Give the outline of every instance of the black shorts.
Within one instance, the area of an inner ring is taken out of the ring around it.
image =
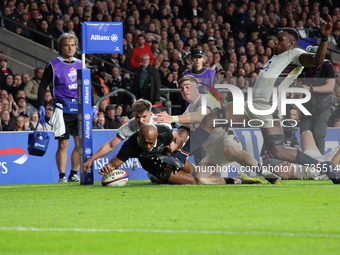
[[[63,113],[64,122],[65,124],[65,128],[66,132],[62,136],[56,137],[55,138],[55,139],[60,140],[68,140],[70,136],[70,135],[75,136],[79,136],[78,119],[78,114],[71,114]]]
[[[169,179],[171,174],[171,171],[168,171],[163,168],[160,167],[155,165],[154,163],[155,162],[149,159],[151,158],[140,158],[139,160],[142,166],[146,171],[160,179],[165,182],[168,182]]]

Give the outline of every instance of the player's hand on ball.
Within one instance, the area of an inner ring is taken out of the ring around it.
[[[100,169],[99,174],[104,175],[106,175],[112,172],[115,168],[109,163],[107,164],[103,167]]]

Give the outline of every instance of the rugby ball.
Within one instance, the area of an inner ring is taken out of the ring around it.
[[[123,186],[128,182],[129,174],[125,170],[117,169],[115,170],[114,170],[110,173],[102,177],[101,184],[102,182],[102,186]]]

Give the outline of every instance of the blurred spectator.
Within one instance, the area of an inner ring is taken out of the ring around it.
[[[80,30],[75,28],[74,23],[72,20],[68,20],[65,25],[66,29],[64,30],[69,33],[70,33],[74,32],[77,37],[81,36],[80,35]]]
[[[106,118],[105,120],[105,116],[104,112],[99,112],[98,117],[98,122],[101,126],[103,130],[104,128],[105,122]]]
[[[39,4],[39,11],[42,16],[42,18],[46,18],[46,16],[49,12],[47,5],[45,1],[41,1]]]
[[[289,119],[292,119],[297,121],[298,123],[300,120],[300,111],[295,107],[293,108],[291,108],[289,112]]]
[[[18,20],[19,23],[23,25],[22,26],[18,26],[17,31],[16,30],[17,34],[18,34],[29,39],[32,39],[33,35],[35,35],[34,31],[29,30],[28,28],[30,28],[34,30],[36,30],[36,27],[31,20],[28,19],[28,13],[27,11],[23,11],[19,19]]]
[[[74,4],[72,0],[62,0],[58,2],[60,3],[60,9],[63,14],[66,14],[69,7],[72,6],[73,8]]]
[[[45,96],[45,102],[49,102],[53,99],[50,91],[46,91]]]
[[[10,112],[8,110],[4,110],[4,108],[1,113],[1,121],[2,131],[11,131],[13,126],[13,125],[10,121]]]
[[[130,59],[130,56],[132,51],[134,47],[133,42],[133,37],[131,33],[126,33],[124,37],[126,45],[125,44],[124,51],[125,56],[126,54],[127,59]]]
[[[129,79],[122,77],[122,76],[118,67],[113,67],[112,70],[112,78],[110,78],[107,84],[111,91],[113,91],[119,89],[124,89],[131,92],[132,86],[131,82]],[[111,102],[115,104],[119,104],[123,105],[125,103],[131,103],[132,98],[125,93],[121,92],[117,93],[116,93],[111,96]]]
[[[26,85],[22,83],[21,76],[19,74],[15,74],[13,78],[13,82],[11,87],[10,89],[10,93],[11,93],[14,98],[15,96],[19,90],[23,90],[25,86]]]
[[[41,81],[42,75],[43,77],[44,69],[42,68],[37,68],[34,70],[34,74],[35,76],[27,82],[25,87],[24,89],[26,97],[28,101],[33,107],[37,108],[39,107],[38,96],[38,89]],[[49,88],[46,89],[49,91]]]
[[[16,114],[13,114],[13,110],[12,107],[14,103],[8,99],[6,98],[2,98],[1,101],[2,106],[3,110],[6,110],[10,112],[10,117],[12,117]]]
[[[14,17],[13,10],[11,8],[12,4],[14,7],[14,2],[8,2],[4,8],[2,14],[3,12],[3,16],[12,20],[16,20],[15,15]],[[8,30],[15,33],[16,31],[16,25],[10,21],[6,20],[3,20],[4,24],[4,27]]]
[[[26,127],[25,126],[25,121],[24,116],[16,116],[14,120],[14,124],[12,128],[12,131],[27,131]]]
[[[31,12],[31,17],[30,19],[31,23],[35,30],[37,30],[38,26],[39,28],[40,19],[42,18],[41,14],[40,14],[38,9],[32,9]]]
[[[163,83],[162,84],[164,87],[172,89],[177,89],[177,83],[174,79],[174,74],[170,72],[165,77],[165,79]],[[171,105],[181,105],[182,102],[181,98],[180,93],[172,92],[170,92],[170,97]],[[177,108],[173,108],[173,110],[171,114],[181,114],[181,109]]]
[[[332,127],[335,127],[340,128],[340,118],[334,118]]]
[[[128,122],[129,120],[129,118],[125,116],[122,116],[122,117],[119,122],[119,125],[122,126]]]
[[[333,105],[334,111],[338,106],[339,104],[340,106],[340,84],[337,84],[334,89],[333,96],[334,94],[334,101]]]
[[[0,66],[1,70],[0,75],[0,90],[4,88],[3,87],[5,81],[5,77],[9,74],[13,75],[13,73],[11,69],[9,68],[7,68],[8,62],[7,63],[7,58],[3,57],[1,57],[0,60]]]
[[[7,90],[4,89],[0,91],[0,100],[5,99],[7,99],[8,101],[9,97],[9,92],[8,94]]]
[[[35,130],[36,126],[37,127],[36,131],[42,131],[44,130],[42,125],[39,122],[39,125],[38,123],[39,119],[39,116],[37,111],[33,111],[35,112],[31,112],[29,116],[30,116],[29,121],[29,129],[31,130]],[[36,125],[38,124],[38,126]]]
[[[112,66],[116,66],[119,67],[120,65],[119,66],[118,54],[114,53],[113,54],[109,54],[106,60],[106,61],[110,63],[111,64],[107,64],[105,63],[106,72],[109,73],[111,73],[112,69]]]
[[[146,54],[141,56],[140,62],[141,63],[136,72],[133,82],[133,86],[132,90],[137,99],[142,98],[148,100],[153,104],[155,104],[155,102],[160,100],[160,93],[159,88],[160,90],[161,82],[159,72],[154,66],[150,64],[150,56]]]
[[[29,74],[25,73],[24,72],[21,76],[22,80],[22,85],[20,86],[23,86],[23,88],[30,79],[31,79]]]
[[[105,78],[106,73],[106,69],[104,66],[100,66],[98,69],[98,71],[93,75],[92,76],[92,93],[93,95],[97,95],[100,98],[106,95],[110,92],[109,88],[106,83]],[[107,98],[108,103],[111,101],[109,100],[111,99]]]
[[[51,35],[49,27],[47,20],[41,20],[38,30],[39,32],[44,34],[45,36],[39,35],[41,34],[35,34],[37,35],[33,38],[36,42],[49,48],[51,48],[52,43],[51,42],[52,35]],[[46,35],[48,37],[45,37]]]
[[[340,74],[340,64],[337,62],[333,62],[333,65],[335,73],[336,76]]]
[[[307,38],[308,36],[308,34],[304,27],[304,23],[303,20],[299,19],[301,20],[298,20],[296,24],[296,28],[301,38]]]
[[[191,0],[189,4],[188,2],[188,9],[186,9],[185,13],[184,13],[187,20],[192,20],[193,17],[202,17],[203,13],[202,12],[202,8],[198,5],[198,1],[196,0]]]
[[[116,105],[115,110],[115,117],[118,122],[119,122],[122,117],[123,117],[122,112],[123,114],[123,109],[121,105]]]
[[[121,69],[125,69],[129,71],[133,72],[134,69],[130,66],[129,61],[127,58],[128,57],[124,54],[120,54],[118,55],[118,59],[119,67],[120,65]]]
[[[148,55],[150,60],[149,61],[150,65],[154,63],[154,59],[150,46],[145,43],[145,39],[144,35],[138,35],[137,40],[138,38],[138,43],[136,47],[132,50],[130,60],[130,64],[133,68],[137,69],[141,64],[141,56],[144,55]]]
[[[166,80],[165,79],[168,74],[172,72],[170,70],[169,68],[170,64],[170,60],[168,58],[164,58],[159,69],[160,78],[162,82],[162,84],[166,86],[165,84]]]
[[[18,98],[16,101],[16,106],[18,107],[17,111],[17,115],[22,114],[20,113],[24,113],[28,115],[28,116],[33,112],[38,110],[30,105],[27,105],[26,100],[25,98]]]
[[[62,18],[63,15],[60,9],[60,6],[58,4],[54,4],[52,11],[53,16],[53,20],[57,20]]]
[[[95,129],[104,129],[105,119],[105,114],[103,112],[99,112],[96,118],[94,120],[93,118],[92,124],[92,128]]]
[[[105,112],[106,111],[106,107],[108,104],[107,100],[103,99],[105,100],[101,100],[99,103],[98,110],[98,112]]]
[[[45,102],[45,106],[44,104],[45,110],[45,121],[47,124],[46,126],[48,130],[52,130],[52,126],[48,124],[50,119],[51,119],[54,113],[54,110],[52,101],[48,102]]]
[[[123,113],[121,113],[125,116],[127,116],[129,112],[133,111],[132,110],[131,105],[126,103],[123,105]]]
[[[84,12],[83,16],[83,20],[84,22],[88,22],[91,21],[92,17],[91,18],[91,13],[87,12]]]
[[[107,129],[118,129],[119,127],[119,122],[116,120],[115,115],[115,106],[110,104],[106,106],[105,113],[106,113],[105,120],[104,128]]]
[[[2,90],[4,91],[8,91],[7,92],[8,95],[13,93],[10,92],[12,92],[13,76],[12,74],[8,74],[5,78],[3,84]]]
[[[64,23],[63,19],[57,19],[55,22],[55,27],[50,31],[52,32],[50,32],[53,38],[58,39],[61,34],[65,33],[64,29],[63,26],[64,28]],[[57,44],[55,44],[55,49],[57,49]]]

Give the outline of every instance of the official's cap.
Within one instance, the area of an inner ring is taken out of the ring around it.
[[[202,56],[203,58],[204,54],[203,51],[200,49],[196,48],[191,50],[191,54],[193,58],[196,56]]]

